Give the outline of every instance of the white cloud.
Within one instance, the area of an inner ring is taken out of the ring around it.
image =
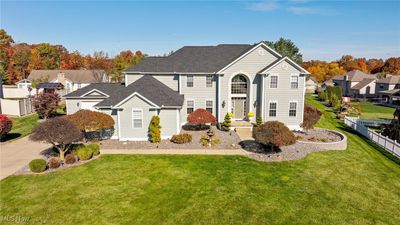
[[[288,7],[287,10],[288,11],[292,13],[297,15],[314,14],[319,14],[320,12],[320,10],[316,8],[308,7]]]

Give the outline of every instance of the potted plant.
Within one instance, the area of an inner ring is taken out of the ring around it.
[[[254,115],[254,113],[253,112],[249,112],[247,115],[249,121],[253,121]]]

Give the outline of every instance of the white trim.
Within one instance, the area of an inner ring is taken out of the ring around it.
[[[233,113],[234,112],[231,112],[232,106],[232,97],[246,97],[246,108],[247,106],[249,110],[244,110],[248,112],[253,111],[250,109],[250,105],[252,98],[252,87],[251,89],[252,83],[251,76],[247,73],[242,71],[238,71],[238,72],[233,73],[229,79],[228,94],[228,112],[229,112]],[[232,90],[231,91],[232,80],[235,75],[243,75],[246,77],[248,84],[247,83],[248,93],[244,94],[231,94]]]
[[[265,93],[265,76],[261,76],[261,99],[260,97],[261,103],[261,112],[260,112],[262,120],[265,121],[264,108],[265,102],[264,104],[265,98],[264,99]]]
[[[116,109],[117,111],[117,116],[118,130],[118,139],[121,139],[121,128],[120,123],[121,125],[120,120],[120,110]]]
[[[269,51],[275,54],[278,58],[283,56],[280,55],[280,54],[265,44],[266,43],[261,42],[259,43],[245,53],[243,54],[239,57],[227,65],[217,72],[217,73],[221,73],[232,65],[234,64],[252,52],[257,48],[261,46],[265,48]]]
[[[205,108],[207,111],[207,101],[211,101],[212,103],[212,113],[214,116],[215,110],[214,103],[214,99],[205,99]]]
[[[291,118],[297,118],[299,114],[298,113],[298,107],[299,103],[298,105],[298,100],[289,100],[288,109],[287,114],[288,112],[288,117]],[[296,116],[290,116],[290,103],[296,103]]]
[[[276,118],[278,117],[278,101],[276,100],[269,100],[268,103],[268,118]],[[276,112],[276,115],[273,117],[274,116],[270,116],[270,108],[271,110],[270,105],[270,103],[276,103],[276,110],[275,108]]]
[[[310,74],[310,73],[295,62],[286,56],[284,57],[278,61],[269,66],[268,67],[268,68],[259,72],[259,74],[264,74],[268,72],[274,68],[279,64],[284,61],[287,60],[292,63],[293,67],[297,68],[299,70],[305,74]]]
[[[95,92],[95,91],[100,93],[104,95],[105,96],[89,96],[92,97],[101,98],[108,97],[106,98],[111,97],[105,93],[100,91],[97,89],[93,89],[89,91],[84,94],[83,94],[79,97],[86,97],[84,96],[91,94],[89,93]]]
[[[216,105],[216,109],[218,110],[217,114],[218,112],[217,118],[218,116],[218,122],[221,122],[220,114],[221,114],[220,112],[222,107],[221,103],[220,99],[221,101],[220,92],[221,92],[220,89],[221,87],[220,82],[221,80],[219,75],[217,75],[218,79],[217,80],[218,84],[217,85],[217,99],[216,104],[217,104],[219,105]]]
[[[292,73],[290,76],[290,80],[289,78],[290,84],[290,88],[291,90],[295,90],[299,89],[299,82],[300,84],[299,79],[300,78],[299,74],[295,73]],[[292,88],[292,84],[291,86],[292,82],[292,77],[297,77],[297,88]]]
[[[182,94],[182,78],[181,74],[178,74],[178,84],[179,94]]]
[[[132,122],[132,129],[136,130],[141,129],[145,128],[143,126],[143,119],[144,121],[143,114],[143,109],[141,108],[132,108],[131,112],[132,114],[131,118]],[[140,111],[141,115],[141,127],[139,128],[135,128],[134,125],[133,111]]]
[[[124,78],[125,88],[128,84],[127,83],[127,73],[122,73],[124,74]]]
[[[180,132],[180,110],[176,110],[176,127],[177,125],[176,129],[176,133],[179,134]]]
[[[279,82],[280,84],[279,79],[279,74],[275,73],[271,73],[268,77],[269,78],[268,81],[269,81],[268,84],[268,88],[271,89],[279,89]],[[271,82],[272,84],[271,79],[272,81],[271,77],[274,76],[278,77],[277,78],[277,87],[275,88],[271,88]]]
[[[207,74],[209,75],[205,75],[205,88],[206,88],[208,89],[213,88],[213,81],[214,75]],[[211,77],[211,87],[207,87],[207,77]]]
[[[187,75],[186,76],[186,88],[190,89],[188,88],[194,88],[195,87],[194,83],[195,85],[194,79],[194,75],[189,74]],[[188,81],[189,79],[187,78],[191,77],[192,79],[192,86],[190,86],[188,85]]]
[[[195,105],[195,100],[193,99],[186,99],[186,103],[185,101],[186,105],[186,113],[185,111],[186,115],[190,115],[187,113],[188,105],[188,103],[187,105],[188,101],[193,101],[193,112],[197,109],[195,107],[196,103]]]
[[[121,101],[113,107],[111,108],[116,108],[120,106],[130,99],[131,98],[135,96],[136,95],[144,100],[151,105],[155,107],[160,107],[143,96],[136,92],[135,92],[133,93]]]

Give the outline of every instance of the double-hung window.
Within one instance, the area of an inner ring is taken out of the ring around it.
[[[278,86],[278,76],[271,76],[270,79],[270,88],[277,88]]]
[[[299,77],[297,76],[291,76],[290,81],[292,90],[293,89],[297,89],[298,88],[298,84],[299,80],[298,82]]]
[[[297,103],[295,102],[290,102],[289,105],[289,117],[296,117],[297,105]]]
[[[211,88],[212,86],[213,75],[207,75],[206,78],[206,86],[207,88]]]
[[[138,128],[142,128],[143,124],[143,115],[142,110],[138,109],[133,109],[132,111],[133,127],[133,128],[137,129]]]
[[[207,100],[206,103],[206,110],[211,113],[213,113],[213,101],[211,100]]]
[[[194,110],[194,101],[192,100],[188,100],[187,103],[187,114],[189,114],[193,112]]]
[[[193,87],[194,85],[194,79],[193,75],[187,75],[187,87]]]
[[[270,102],[269,105],[269,117],[276,117],[277,113],[277,102]]]

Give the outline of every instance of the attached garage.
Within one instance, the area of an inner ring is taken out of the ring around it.
[[[80,109],[92,110],[93,111],[99,111],[93,107],[98,103],[100,102],[98,101],[82,101],[80,107]]]

